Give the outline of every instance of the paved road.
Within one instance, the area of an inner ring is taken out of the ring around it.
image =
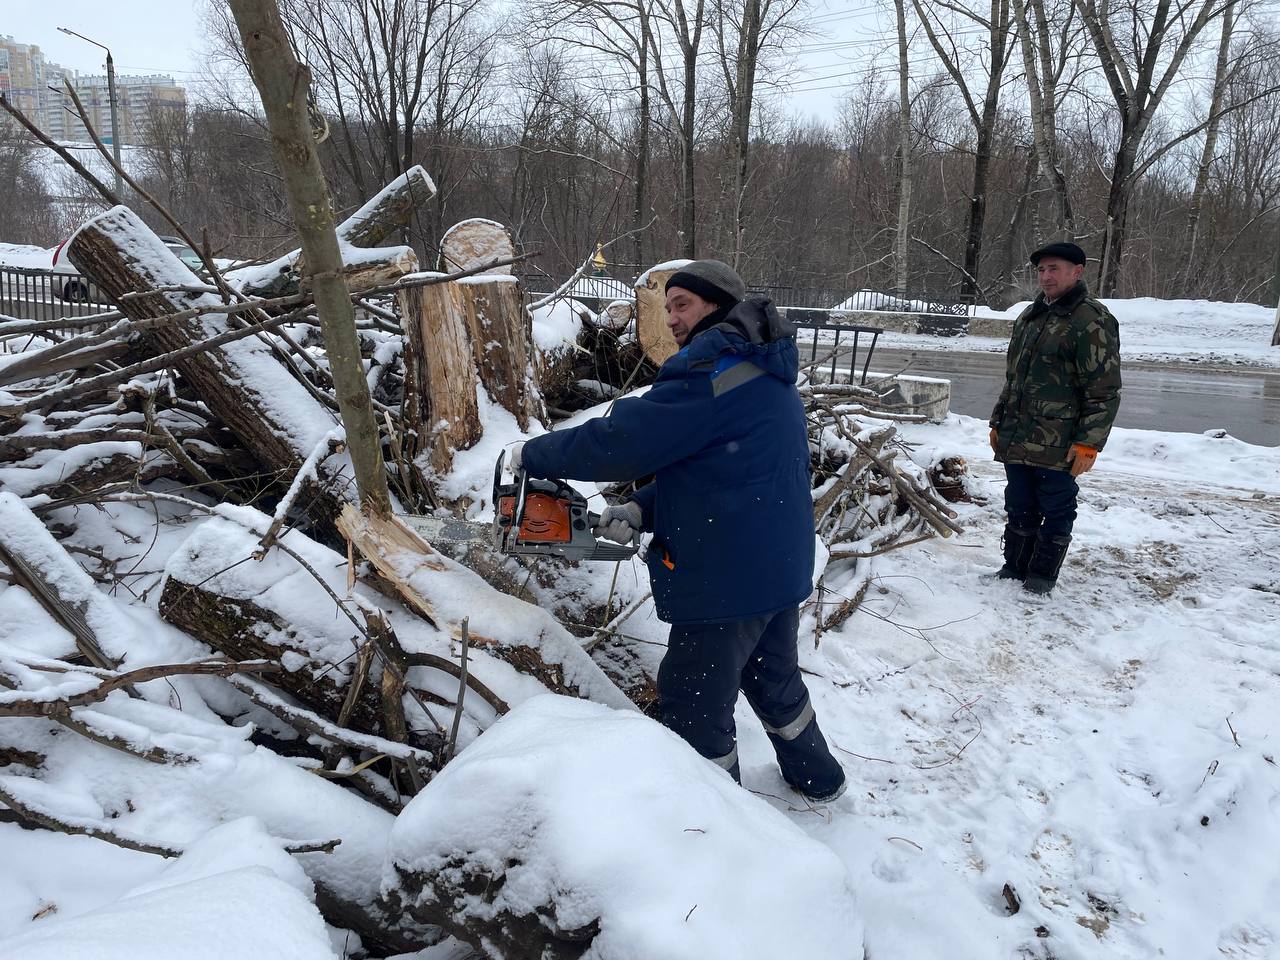
[[[1123,367],[1122,403],[1116,423],[1123,427],[1197,433],[1222,427],[1235,437],[1255,444],[1280,445],[1280,369],[1246,368],[1197,368],[1193,366],[1127,363]],[[985,418],[989,415],[1003,383],[1004,359],[1002,354],[912,351],[905,349],[876,348],[872,367],[884,371],[897,371],[910,360],[909,372],[946,378],[952,381],[951,409],[958,413]]]

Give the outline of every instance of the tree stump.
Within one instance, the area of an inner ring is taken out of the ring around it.
[[[472,447],[482,436],[476,390],[477,378],[462,289],[455,281],[403,289],[398,295],[401,317],[406,333],[404,415],[410,440],[408,454],[411,459],[427,450],[433,469],[442,476],[452,468],[454,452]]]
[[[490,277],[482,275],[457,281],[471,341],[479,382],[484,386],[492,400],[513,414],[520,429],[527,432],[531,413],[537,416],[535,394],[531,385],[531,318],[524,305],[518,280],[513,276]]]
[[[659,367],[679,349],[666,323],[665,298],[665,285],[668,279],[679,270],[680,266],[661,269],[651,269],[642,276],[636,287],[636,301],[637,335],[646,356]]]
[[[498,260],[512,258],[515,254],[514,243],[506,227],[494,221],[481,218],[474,218],[458,222],[446,232],[441,241],[439,269],[443,272],[455,272],[468,269]],[[509,267],[495,267],[484,271],[483,275],[506,275]]]

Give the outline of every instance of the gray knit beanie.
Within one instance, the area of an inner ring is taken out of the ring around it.
[[[684,266],[667,281],[664,292],[676,287],[687,290],[718,306],[730,307],[744,299],[747,291],[744,281],[729,265],[720,261],[708,259],[693,261]]]

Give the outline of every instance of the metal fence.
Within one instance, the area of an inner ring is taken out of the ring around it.
[[[798,308],[828,311],[867,312],[906,312],[967,317],[972,312],[973,302],[956,297],[914,290],[902,295],[896,292],[866,288],[851,292],[846,289],[763,283],[748,284],[749,293],[769,297],[779,308]],[[584,275],[564,295],[577,300],[594,309],[600,309],[612,300],[633,298],[633,276],[627,273],[630,264],[611,264],[613,275]],[[545,295],[559,288],[564,282],[539,271],[531,270],[523,277],[526,288],[536,295]]]
[[[112,309],[107,299],[91,281],[77,274],[0,265],[0,315],[15,318],[51,322],[63,319],[86,317]]]
[[[838,382],[841,368],[848,367],[848,383],[865,384],[873,353],[879,337],[885,331],[881,328],[857,325],[835,324],[817,321],[801,320],[793,322],[797,329],[797,340],[802,349],[805,344],[802,335],[807,332],[809,338],[807,363],[813,375],[824,371],[832,384]],[[859,372],[859,344],[862,337],[870,337],[869,342],[862,340],[865,350]],[[843,336],[845,345],[842,353],[841,342]]]

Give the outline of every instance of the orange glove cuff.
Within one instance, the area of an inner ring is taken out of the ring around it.
[[[1099,450],[1088,445],[1077,443],[1073,443],[1072,450],[1078,455],[1085,455],[1093,458],[1097,457]]]

